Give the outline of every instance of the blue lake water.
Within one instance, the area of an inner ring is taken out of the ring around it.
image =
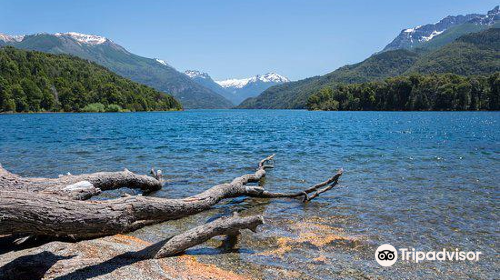
[[[319,112],[276,110],[193,110],[184,112],[97,114],[34,114],[0,115],[0,163],[9,170],[24,176],[54,176],[69,172],[73,174],[127,169],[145,174],[152,166],[163,170],[167,181],[163,189],[153,195],[164,197],[180,197],[187,196],[254,170],[257,162],[268,155],[276,153],[275,168],[268,172],[264,187],[270,190],[295,191],[326,179],[341,167],[345,170],[340,187],[322,195],[316,200],[306,204],[293,200],[270,200],[243,198],[226,201],[212,210],[180,221],[169,222],[140,230],[134,234],[148,240],[157,241],[176,232],[235,211],[251,214],[260,213],[268,220],[257,234],[245,233],[236,252],[213,248],[218,240],[187,251],[203,261],[262,278],[308,278],[317,279],[409,276],[413,277],[470,278],[491,279],[499,276],[498,249],[500,242],[500,112]],[[384,243],[423,250],[461,249],[467,251],[482,251],[482,259],[477,262],[424,262],[417,264],[399,262],[389,269],[383,269],[374,260],[375,248]]]

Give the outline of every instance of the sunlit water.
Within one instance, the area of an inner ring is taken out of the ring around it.
[[[152,166],[163,170],[167,182],[162,190],[153,195],[163,197],[185,197],[254,170],[258,161],[268,155],[276,153],[275,168],[269,171],[265,183],[267,190],[295,191],[328,178],[341,166],[345,170],[340,186],[307,204],[294,200],[274,200],[241,198],[225,201],[210,211],[188,218],[142,229],[134,234],[149,241],[158,241],[180,231],[236,211],[246,214],[263,214],[267,222],[256,234],[245,232],[235,250],[215,247],[226,243],[216,240],[189,250],[188,254],[196,255],[199,260],[260,278],[308,278],[318,279],[410,276],[424,278],[435,276],[446,278],[497,278],[500,272],[498,260],[500,179],[500,112],[325,112],[254,110],[195,110],[182,112],[101,114],[44,114],[0,115],[0,161],[6,169],[25,176],[55,176],[69,172],[73,174],[127,169],[145,174]],[[423,250],[461,249],[467,251],[482,251],[480,262],[423,262],[418,264],[399,262],[390,268],[382,268],[374,260],[374,249],[384,243]],[[102,197],[110,197],[118,194],[112,193]]]

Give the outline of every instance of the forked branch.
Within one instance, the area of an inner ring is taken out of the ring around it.
[[[230,183],[217,185],[199,194],[181,199],[170,199],[138,195],[100,201],[81,201],[94,193],[88,190],[93,188],[104,189],[112,189],[122,187],[136,187],[147,191],[159,189],[161,185],[161,172],[152,172],[156,178],[135,174],[129,171],[108,173],[104,172],[79,176],[69,175],[53,179],[20,177],[0,168],[0,234],[13,234],[43,236],[59,239],[63,238],[77,240],[94,238],[121,233],[127,233],[148,225],[192,215],[208,209],[223,199],[244,196],[267,198],[302,198],[307,202],[336,186],[343,170],[328,180],[296,193],[278,193],[266,191],[263,187],[247,185],[251,182],[257,182],[266,175],[266,169],[272,167],[273,154],[259,162],[257,170],[253,173],[234,178]],[[157,252],[158,256],[167,256],[206,240],[216,235],[233,233],[242,228],[253,228],[262,222],[262,218],[246,218],[232,217],[192,229],[165,243],[163,249]],[[81,182],[89,182],[90,186]]]
[[[239,235],[241,230],[248,229],[254,232],[258,226],[264,223],[264,220],[262,216],[258,216],[240,217],[236,212],[232,216],[219,218],[209,223],[198,226],[173,237],[150,246],[141,252],[145,258],[161,258],[175,255],[185,251],[185,250],[194,246],[205,242],[213,237],[221,235],[230,235],[232,236]]]

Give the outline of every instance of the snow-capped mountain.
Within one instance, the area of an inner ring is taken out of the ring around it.
[[[188,70],[184,73],[197,83],[213,90],[232,102],[234,105],[238,105],[244,100],[250,97],[254,97],[258,95],[268,88],[272,86],[285,83],[291,81],[287,78],[275,73],[268,73],[264,75],[257,75],[249,78],[239,79],[230,79],[219,81],[215,81],[206,73],[194,70]]]
[[[206,73],[195,70],[186,70],[184,73],[189,76],[189,77],[193,79],[197,78],[206,79],[208,80],[209,78],[211,81],[211,77]]]
[[[96,35],[83,34],[75,32],[69,32],[65,33],[56,33],[52,35],[59,37],[68,37],[73,39],[78,42],[83,44],[94,45],[98,45],[110,40],[104,37]],[[26,35],[9,35],[0,33],[0,40],[6,42],[21,42],[25,39]],[[46,35],[51,35],[46,33],[41,33],[35,34],[29,36]]]
[[[224,88],[235,89],[240,89],[252,84],[259,83],[278,84],[285,83],[291,81],[285,77],[275,73],[268,73],[264,75],[257,75],[249,78],[239,79],[229,79],[215,82]]]
[[[248,98],[257,96],[263,92],[267,89],[272,86],[290,82],[288,78],[275,73],[268,73],[264,75],[257,75],[249,78],[239,79],[229,79],[215,82],[219,85],[232,95],[232,97],[227,99],[232,101],[236,105],[238,105],[246,99]]]
[[[0,46],[7,45],[22,49],[38,51],[55,54],[68,54],[92,61],[101,65],[116,73],[132,80],[152,87],[158,90],[171,94],[183,104],[184,108],[228,108],[233,106],[231,102],[216,92],[200,85],[162,60],[139,56],[131,53],[121,46],[102,36],[84,34],[73,32],[51,34],[43,33],[20,36],[15,36],[0,34]]]
[[[24,35],[14,35],[14,36],[1,33],[0,34],[0,41],[9,42],[20,42],[24,39]]]
[[[108,39],[104,37],[96,35],[80,34],[82,33],[72,32],[68,32],[66,33],[58,33],[54,34],[55,36],[60,37],[67,36],[72,38],[79,42],[84,44],[95,45],[103,44],[104,42],[108,41]]]
[[[476,27],[463,28],[465,30],[458,30],[456,35],[450,37],[447,41],[452,41],[466,32],[476,32],[489,27],[496,23],[500,17],[499,12],[499,7],[497,6],[485,15],[477,14],[473,14],[453,16],[448,16],[434,24],[428,24],[402,30],[398,36],[382,50],[385,51],[400,49],[410,49],[423,46],[426,43],[432,40],[442,34],[457,28],[462,25],[467,24],[472,25],[476,25]]]
[[[500,7],[498,6],[496,6],[496,7],[487,13],[486,15],[482,16],[476,18],[471,20],[470,22],[475,24],[482,25],[491,25],[495,24],[499,19],[500,21]]]

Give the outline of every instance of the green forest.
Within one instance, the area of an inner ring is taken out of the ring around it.
[[[340,85],[336,87],[326,87],[309,97],[307,104],[308,110],[365,110],[414,111],[437,110],[499,110],[500,72],[485,76],[465,77],[453,74],[433,74],[429,75],[415,74],[390,78],[380,81],[355,84]]]
[[[21,50],[11,47],[2,47],[0,51],[0,112],[92,112],[153,111],[178,110],[182,109],[181,104],[171,96],[160,92],[150,87],[133,82],[114,73],[92,62],[67,55],[55,55],[34,51]]]

